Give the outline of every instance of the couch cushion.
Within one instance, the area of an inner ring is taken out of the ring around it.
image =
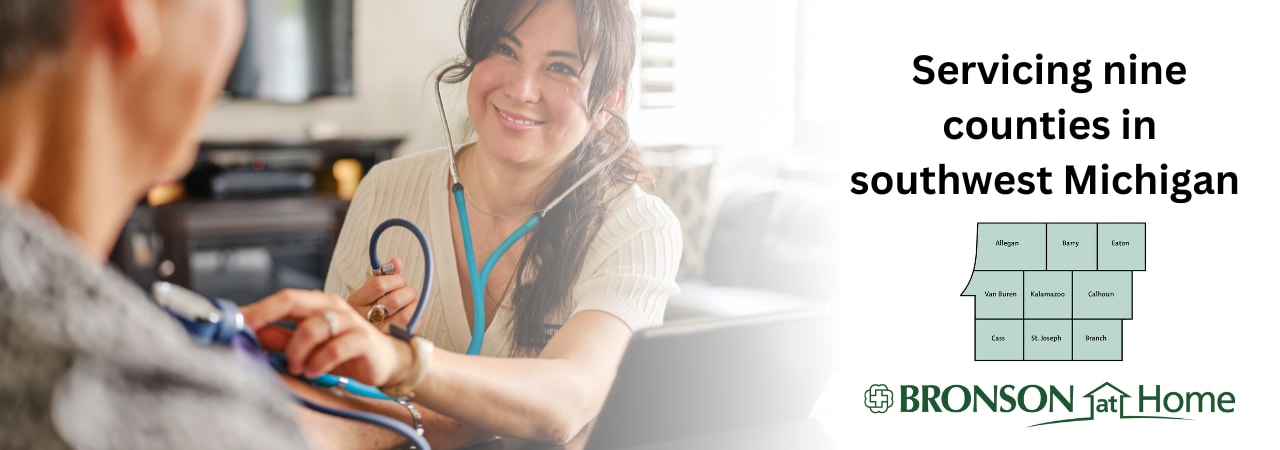
[[[712,218],[708,206],[710,198],[710,182],[715,153],[708,149],[677,147],[668,149],[648,149],[645,154],[645,162],[654,174],[655,192],[672,210],[678,218],[683,232],[683,252],[677,275],[678,280],[704,276],[706,268],[706,251]]]
[[[846,221],[840,217],[841,206],[831,198],[838,189],[800,180],[774,180],[762,181],[735,191],[721,206],[709,243],[706,281],[714,285],[758,288],[816,300],[826,300],[840,294],[841,282],[848,281],[848,274],[841,270],[843,259],[849,257],[844,241],[848,231],[839,229]]]

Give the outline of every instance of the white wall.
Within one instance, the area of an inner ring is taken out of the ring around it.
[[[796,0],[699,0],[679,3],[676,7],[677,21],[676,87],[680,104],[677,111],[632,111],[632,136],[643,146],[682,144],[725,148],[736,154],[780,151],[790,147],[794,126]]]
[[[680,64],[685,72],[690,112],[693,116],[689,123],[695,128],[687,135],[692,143],[721,144],[740,152],[778,152],[791,144],[794,119],[794,94],[796,1],[792,0],[701,0],[681,3],[683,45]]]
[[[342,137],[371,137],[402,136],[407,139],[399,154],[444,145],[445,141],[432,86],[428,81],[434,70],[462,52],[457,31],[462,0],[356,0],[355,5],[355,68],[356,93],[354,97],[321,99],[296,105],[237,100],[217,104],[205,124],[204,139],[302,139],[308,125],[319,120],[336,124]],[[445,97],[450,119],[457,130],[465,112],[465,102],[459,90],[445,89]]]

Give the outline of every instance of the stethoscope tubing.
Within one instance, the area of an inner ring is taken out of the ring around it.
[[[418,302],[406,328],[411,332],[416,329],[426,305],[426,300],[433,282],[433,253],[423,232],[411,222],[398,218],[392,218],[381,223],[372,233],[369,249],[370,262],[375,273],[381,271],[382,265],[377,256],[377,245],[383,232],[392,227],[402,227],[408,230],[418,241],[424,253],[425,269],[423,286],[419,293]],[[312,402],[294,394],[294,399],[306,407],[315,411],[334,416],[363,422],[387,428],[403,436],[412,442],[416,448],[428,450],[431,448],[423,436],[405,424],[385,416],[361,411],[332,408]],[[338,388],[356,395],[379,400],[398,401],[375,388],[351,379],[330,374],[324,374],[306,380],[318,386],[329,388]],[[285,371],[286,364],[283,354],[271,355],[270,361],[277,370]],[[256,335],[252,338],[256,343]]]
[[[377,255],[377,245],[383,232],[392,227],[398,226],[407,229],[416,238],[424,253],[424,278],[423,285],[419,292],[418,302],[406,328],[410,333],[414,333],[425,309],[427,298],[433,283],[434,274],[433,265],[433,253],[423,232],[415,225],[407,220],[399,218],[391,218],[378,225],[373,232],[370,240],[369,251],[370,262],[373,270],[376,274],[383,267]]]
[[[315,411],[334,416],[363,422],[383,427],[391,430],[413,442],[414,447],[425,450],[432,449],[424,437],[415,430],[402,422],[378,414],[354,410],[347,410],[332,408],[312,402],[294,394],[293,396],[295,400],[306,407]]]
[[[458,212],[473,299],[473,323],[472,338],[467,351],[468,355],[478,355],[482,348],[485,333],[486,313],[484,296],[489,276],[499,260],[516,242],[534,229],[540,222],[541,214],[534,213],[522,225],[504,239],[487,258],[483,268],[478,271],[469,219],[462,183],[455,183],[452,189]]]
[[[449,144],[448,154],[449,170],[453,183],[451,189],[457,206],[473,299],[473,322],[472,337],[467,350],[467,355],[478,355],[482,349],[485,332],[486,314],[484,302],[484,294],[491,271],[498,261],[515,243],[533,230],[540,222],[543,216],[587,180],[599,173],[623,155],[627,149],[626,145],[595,166],[547,204],[544,208],[531,214],[524,224],[511,233],[487,258],[483,269],[478,270],[463,185],[459,177],[455,156],[456,150],[446,124],[446,132]],[[604,111],[610,114],[626,126],[626,122],[619,113],[606,108]],[[378,266],[375,260],[375,271]]]

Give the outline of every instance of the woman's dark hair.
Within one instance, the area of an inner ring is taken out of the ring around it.
[[[572,288],[580,275],[589,245],[602,224],[609,196],[650,177],[640,160],[638,150],[630,141],[628,129],[619,111],[616,116],[600,129],[592,129],[564,162],[550,192],[539,200],[539,208],[566,190],[593,168],[619,151],[625,152],[601,172],[584,182],[544,216],[539,226],[531,233],[517,266],[512,300],[515,313],[513,347],[518,355],[535,355],[547,342],[544,322],[548,315],[565,307],[572,296]],[[584,68],[590,61],[596,63],[588,91],[588,118],[605,109],[606,96],[628,84],[636,53],[635,21],[626,0],[570,0],[577,15],[578,46]],[[460,83],[470,76],[476,63],[492,55],[500,36],[518,29],[546,0],[467,0],[459,30],[463,38],[464,56],[457,62],[444,68],[436,78],[436,83]]]

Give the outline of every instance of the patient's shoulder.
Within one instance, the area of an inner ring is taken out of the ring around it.
[[[21,407],[0,407],[0,448],[186,448],[190,447],[253,448],[303,447],[304,443],[293,423],[288,399],[270,372],[255,367],[229,349],[197,346],[178,323],[153,303],[137,285],[109,267],[93,262],[55,222],[30,206],[0,198],[0,314],[0,399],[20,399]]]

